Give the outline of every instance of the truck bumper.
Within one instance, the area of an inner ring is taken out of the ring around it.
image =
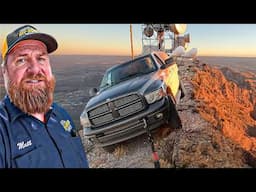
[[[109,125],[99,128],[94,129],[88,128],[84,128],[84,136],[87,138],[91,138],[95,143],[97,145],[102,147],[111,145],[133,138],[142,134],[147,133],[145,128],[146,124],[150,130],[157,128],[164,124],[168,121],[169,111],[169,101],[168,97],[164,97],[163,99],[155,103],[150,105],[147,109],[124,119],[122,119]]]

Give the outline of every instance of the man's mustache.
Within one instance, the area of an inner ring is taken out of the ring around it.
[[[36,74],[28,74],[21,79],[21,83],[31,80],[46,81],[47,81],[47,80],[46,76],[40,73]]]

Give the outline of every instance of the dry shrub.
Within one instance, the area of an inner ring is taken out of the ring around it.
[[[118,158],[119,158],[124,155],[126,155],[128,151],[128,147],[124,145],[120,144],[122,145],[117,146],[114,151],[113,153],[115,157],[116,156]]]

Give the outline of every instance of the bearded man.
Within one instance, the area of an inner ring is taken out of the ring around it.
[[[40,32],[34,27],[30,25],[25,25],[8,34],[3,43],[2,54],[2,72],[4,79],[4,83],[7,94],[0,104],[0,168],[89,168],[88,163],[81,139],[76,133],[75,126],[69,114],[60,106],[53,102],[53,98],[55,85],[55,78],[52,72],[49,55],[48,54],[56,50],[58,46],[56,39],[50,35]]]

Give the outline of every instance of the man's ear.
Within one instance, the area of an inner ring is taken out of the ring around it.
[[[6,66],[2,66],[1,69],[2,74],[4,75],[6,72]]]

